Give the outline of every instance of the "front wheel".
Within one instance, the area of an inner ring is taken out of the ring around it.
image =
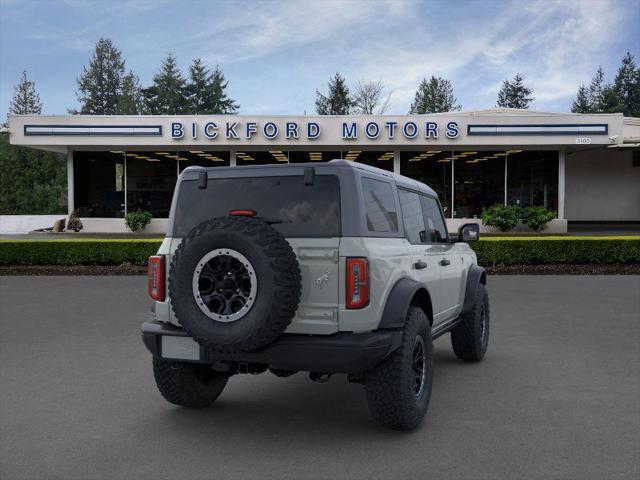
[[[365,374],[364,382],[368,407],[373,419],[392,429],[401,430],[413,430],[420,424],[428,409],[431,394],[433,373],[433,350],[430,325],[425,312],[417,306],[410,306],[403,334],[401,346],[381,363]]]
[[[472,362],[477,362],[483,359],[488,347],[490,326],[489,303],[488,294],[485,285],[481,283],[478,286],[478,290],[474,304],[471,310],[461,316],[461,321],[451,332],[451,340],[453,349],[456,356],[462,360]]]
[[[158,388],[163,397],[169,402],[176,405],[192,408],[202,408],[210,406],[222,392],[228,380],[228,377],[215,372],[208,365],[204,365],[170,361],[159,359],[153,359],[153,366],[154,376]]]

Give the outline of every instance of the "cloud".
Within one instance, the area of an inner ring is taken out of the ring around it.
[[[392,94],[389,113],[406,113],[421,79],[433,75],[449,78],[464,108],[492,107],[502,80],[520,72],[534,92],[534,109],[566,109],[579,84],[588,82],[600,62],[609,74],[619,61],[620,44],[640,36],[639,26],[634,23],[640,11],[640,3],[635,0],[496,1],[359,2],[342,0],[266,2],[224,2],[192,1],[179,4],[147,0],[106,2],[76,1],[37,3],[0,0],[4,64],[11,63],[12,55],[27,63],[43,53],[58,60],[63,72],[67,53],[75,53],[74,76],[84,55],[88,61],[90,51],[100,35],[110,36],[123,51],[129,67],[140,74],[143,82],[148,81],[166,53],[171,50],[184,68],[192,58],[201,57],[210,65],[220,63],[244,112],[287,113],[313,109],[314,90],[325,88],[329,76],[339,70],[352,84],[363,79],[382,80]],[[28,22],[32,28],[20,29],[11,26]]]

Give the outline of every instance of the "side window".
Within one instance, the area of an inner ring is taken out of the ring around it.
[[[420,196],[416,193],[401,189],[398,189],[399,194],[402,216],[406,235],[409,241],[414,244],[427,242],[427,238],[425,226],[425,221],[422,210]]]
[[[386,182],[367,178],[363,178],[362,181],[367,226],[370,231],[377,232],[387,232],[392,233],[398,231],[398,224],[395,201],[392,188],[390,184]]]
[[[437,243],[448,242],[448,232],[438,204],[437,200],[431,197],[420,195],[421,199],[427,231],[428,242]]]

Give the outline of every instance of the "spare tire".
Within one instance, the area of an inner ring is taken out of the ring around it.
[[[248,217],[231,216],[212,219],[193,228],[174,253],[169,272],[169,293],[173,310],[184,329],[200,344],[220,352],[238,352],[258,350],[273,342],[289,325],[298,307],[301,291],[301,275],[296,256],[286,239],[277,231],[262,220]]]

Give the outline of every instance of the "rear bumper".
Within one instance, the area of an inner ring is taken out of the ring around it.
[[[155,321],[148,321],[142,324],[142,338],[145,345],[154,357],[201,363],[232,362],[267,365],[271,368],[286,370],[335,373],[358,373],[366,371],[378,364],[399,347],[402,337],[402,332],[398,330],[379,330],[374,332],[360,333],[342,332],[327,336],[315,335],[284,334],[277,340],[260,351],[232,354],[222,354],[195,343],[196,354],[180,357],[173,352],[171,357],[163,355],[163,336],[190,338],[183,329],[166,323]]]

